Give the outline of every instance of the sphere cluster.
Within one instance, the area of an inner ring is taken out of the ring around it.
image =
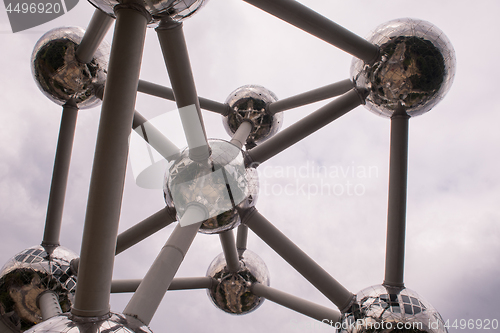
[[[0,273],[0,309],[1,319],[6,325],[19,332],[26,330],[42,320],[41,313],[37,303],[37,297],[42,293],[49,290],[57,294],[62,311],[69,311],[73,301],[77,278],[70,268],[70,261],[78,257],[75,253],[61,246],[54,249],[53,253],[49,256],[42,246],[35,246],[19,253],[4,265]]]
[[[250,289],[252,284],[257,282],[269,286],[269,273],[267,267],[260,257],[246,249],[240,256],[240,269],[236,272],[230,272],[227,268],[225,258],[223,253],[216,257],[210,265],[207,272],[207,276],[212,277],[216,282],[207,292],[214,305],[227,313],[240,315],[254,311],[263,303],[264,299],[252,293]]]
[[[279,131],[282,125],[283,119],[283,113],[270,114],[267,110],[267,105],[278,100],[275,94],[269,90],[259,85],[245,85],[233,91],[228,97],[225,102],[229,107],[229,114],[223,118],[223,124],[227,133],[232,136],[240,126],[244,119],[248,119],[252,121],[253,125],[253,129],[247,140],[247,146],[250,148],[266,140],[271,137]]]
[[[123,314],[115,313],[110,313],[110,315],[105,318],[86,318],[76,317],[69,314],[64,314],[50,318],[26,331],[26,333],[87,333],[91,332],[102,333],[151,333],[151,330],[138,319]]]
[[[160,0],[158,1],[143,1],[142,4],[147,11],[151,14],[151,19],[149,22],[149,27],[156,27],[162,18],[166,17],[177,22],[181,22],[190,17],[203,7],[209,0]],[[114,7],[123,2],[118,0],[89,0],[90,3],[110,16],[115,18]]]
[[[207,209],[209,218],[203,222],[200,228],[200,232],[209,234],[218,233],[236,227],[240,222],[240,218],[237,212],[237,208],[247,208],[255,205],[258,192],[258,183],[257,172],[251,168],[245,168],[242,151],[237,147],[226,141],[213,139],[208,142],[211,149],[211,156],[205,161],[194,161],[189,158],[189,148],[184,149],[179,158],[170,163],[165,177],[164,190],[165,201],[168,206],[176,209],[178,219],[181,219],[189,204],[195,202],[202,205]]]
[[[340,333],[397,332],[416,332],[443,333],[447,332],[442,318],[438,312],[426,301],[415,292],[406,288],[393,288],[380,285],[376,285],[365,289],[357,293],[355,302],[348,311],[342,314],[342,323]]]
[[[390,118],[401,105],[409,116],[418,116],[428,111],[438,103],[448,92],[454,79],[455,67],[455,55],[454,50],[450,42],[443,32],[429,22],[415,19],[405,18],[391,21],[377,27],[368,40],[379,47],[380,53],[379,59],[372,64],[368,64],[354,57],[351,68],[351,76],[357,87],[369,90],[369,94],[366,100],[366,107],[374,113]]]
[[[91,62],[87,64],[81,63],[76,56],[76,51],[83,38],[84,32],[83,28],[69,27],[51,29],[39,39],[34,48],[31,59],[32,74],[38,86],[45,96],[61,106],[72,98],[79,109],[95,107],[100,103],[100,99],[96,96],[97,90],[103,86],[106,79],[107,67],[107,61],[110,51],[109,45],[103,42],[96,52]]]

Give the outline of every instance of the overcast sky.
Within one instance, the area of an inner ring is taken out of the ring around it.
[[[365,1],[301,0],[304,4],[361,36],[366,36],[379,24],[396,18],[411,17],[427,20],[442,29],[454,45],[457,56],[457,70],[454,84],[445,99],[427,114],[410,120],[409,167],[405,284],[433,304],[445,319],[500,319],[500,225],[499,129],[500,115],[496,78],[500,77],[498,40],[500,3],[496,1]],[[353,293],[383,281],[386,220],[390,121],[359,107],[261,166],[259,211]],[[261,84],[283,98],[348,78],[351,56],[239,0],[212,0],[195,16],[184,23],[184,28],[199,96],[223,102],[231,91],[245,84]],[[0,266],[17,253],[41,242],[61,110],[38,90],[31,76],[30,59],[33,46],[44,32],[59,26],[87,26],[95,8],[83,0],[63,17],[26,31],[12,34],[5,10],[0,9],[0,113]],[[276,332],[313,332],[326,330],[314,320],[267,301],[253,313],[242,316],[229,315],[213,307],[204,290],[168,292],[150,326],[153,332],[195,331],[214,332],[233,329],[243,332],[271,331]],[[79,112],[65,207],[61,244],[79,253],[100,107]],[[250,232],[248,246],[266,262],[270,272],[271,286],[326,306],[332,304],[257,237]],[[115,263],[114,278],[142,278],[173,228],[170,226],[138,245],[119,255]],[[129,168],[126,181],[120,226],[122,231],[164,207],[162,190],[145,190],[136,186]],[[209,264],[222,250],[217,236],[198,234],[177,276],[204,276]],[[148,29],[141,79],[170,86],[155,32]],[[150,119],[175,109],[175,103],[140,94],[135,108]],[[219,115],[203,112],[208,137],[228,139]],[[285,112],[284,127],[289,125],[325,103],[316,104]],[[112,295],[111,310],[121,312],[131,295]],[[315,193],[312,184],[336,184],[338,192],[328,195]],[[313,171],[322,166],[339,171],[339,175],[314,176]],[[287,166],[304,173],[279,174]],[[278,191],[288,184],[297,191],[285,194]],[[167,136],[176,130],[164,128]],[[112,29],[106,39],[112,41]]]

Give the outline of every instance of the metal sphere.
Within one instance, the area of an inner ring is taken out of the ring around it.
[[[168,17],[174,21],[181,22],[190,17],[201,9],[209,0],[159,0],[157,1],[144,1],[141,3],[144,7],[151,15],[151,19],[149,22],[149,27],[156,27],[161,19],[165,17]],[[123,2],[119,0],[89,0],[90,3],[115,19],[114,7]]]
[[[267,105],[278,100],[275,94],[269,90],[259,85],[245,85],[233,91],[228,97],[225,102],[229,107],[229,114],[223,118],[223,124],[227,133],[232,136],[240,126],[244,119],[249,119],[253,122],[254,126],[247,140],[247,144],[253,146],[266,140],[274,135],[280,130],[283,120],[283,112],[272,115],[267,111]]]
[[[354,58],[351,67],[351,76],[357,87],[367,89],[369,93],[366,99],[366,106],[370,111],[385,117],[391,117],[400,104],[409,116],[418,116],[428,111],[438,103],[444,97],[451,87],[455,73],[455,53],[452,45],[443,32],[429,22],[408,18],[404,18],[391,21],[377,27],[368,40],[380,48],[380,58],[372,64],[366,64],[362,60]]]
[[[259,188],[257,172],[251,168],[245,169],[242,152],[239,148],[226,141],[212,139],[208,141],[211,149],[211,155],[208,160],[201,162],[195,162],[189,158],[189,148],[185,149],[177,160],[171,162],[165,177],[164,188],[164,195],[167,206],[176,209],[178,220],[182,217],[190,203],[196,202],[206,207],[209,218],[203,222],[200,228],[201,233],[211,234],[218,233],[236,227],[240,222],[240,218],[236,208],[247,208],[255,205]]]
[[[207,292],[214,305],[227,313],[240,315],[254,311],[263,303],[264,299],[252,293],[250,289],[252,284],[256,282],[269,286],[269,273],[267,267],[261,258],[251,251],[245,250],[240,256],[240,269],[237,273],[228,272],[223,252],[215,258],[210,265],[207,272],[207,276],[213,278],[216,282]]]
[[[73,301],[77,278],[73,273],[70,267],[71,260],[78,257],[75,253],[61,246],[54,249],[53,253],[49,256],[42,246],[36,246],[25,250],[16,255],[4,265],[0,273],[0,319],[9,327],[18,332],[26,330],[42,320],[41,313],[37,305],[37,297],[46,290],[54,291],[58,296],[60,305],[63,312],[69,311]]]
[[[110,313],[110,315],[99,319],[93,317],[87,318],[73,316],[69,314],[64,314],[50,318],[26,331],[26,333],[85,333],[89,332],[114,333],[150,333],[152,332],[147,326],[137,319],[123,314],[115,313]]]
[[[426,301],[415,292],[406,288],[393,288],[380,285],[376,285],[367,288],[357,293],[355,302],[347,312],[343,312],[340,333],[397,332],[421,332],[442,333],[447,332],[442,318],[438,312]]]
[[[75,27],[65,27],[51,30],[46,33],[39,39],[34,48],[31,59],[32,74],[38,87],[46,96],[57,104],[62,105],[71,99],[75,101],[76,105],[81,109],[94,107],[101,102],[96,96],[96,90],[105,83],[110,46],[104,41],[96,52],[91,62],[87,64],[79,62],[76,57],[76,50],[84,36],[84,29]]]

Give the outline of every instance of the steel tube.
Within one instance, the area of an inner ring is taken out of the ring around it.
[[[246,225],[240,224],[240,226],[238,226],[236,244],[238,252],[239,253],[243,252],[246,248],[247,246],[248,228]]]
[[[350,79],[348,79],[338,82],[322,87],[297,95],[288,98],[282,99],[272,103],[268,107],[268,111],[272,114],[295,108],[313,103],[338,96],[348,92],[349,90],[353,89],[353,84]]]
[[[175,275],[199,229],[201,222],[184,227],[177,225],[159,254],[135,292],[126,307],[123,313],[136,317],[148,326],[160,303],[169,287]]]
[[[174,278],[168,288],[170,291],[178,290],[207,289],[211,287],[213,281],[211,277],[189,277],[185,278]],[[131,293],[135,292],[142,281],[141,279],[133,279],[129,280],[113,280],[112,282],[111,293]]]
[[[137,111],[135,111],[132,128],[149,144],[168,161],[175,159],[180,155],[180,149],[172,142],[160,131],[154,126],[144,117]]]
[[[146,81],[140,79],[138,87],[138,92],[139,92],[166,99],[168,100],[175,101],[173,90],[170,88],[166,87]],[[198,97],[199,103],[201,108],[210,111],[218,113],[222,115],[228,115],[228,105],[205,98],[201,97]]]
[[[43,239],[41,244],[49,255],[59,245],[59,241],[65,197],[72,151],[78,113],[78,109],[74,101],[70,99],[63,107],[58,140],[56,151],[50,190],[46,218]]]
[[[246,2],[303,30],[323,40],[368,63],[374,62],[378,56],[378,47],[346,29],[298,2],[293,0],[243,0]]]
[[[232,230],[227,230],[227,231],[220,233],[219,236],[221,243],[227,267],[230,272],[238,272],[240,269],[240,263],[233,232]]]
[[[267,286],[257,282],[252,285],[251,290],[255,295],[262,297],[295,311],[330,325],[340,321],[341,317],[341,313],[335,310],[309,301]]]
[[[114,6],[117,16],[111,52],[94,158],[82,241],[78,279],[72,313],[77,316],[96,317],[109,314],[109,300],[123,190],[128,154],[128,140],[133,120],[137,86],[139,77],[146,30],[148,20],[147,14],[131,4]]]
[[[253,127],[253,123],[250,121],[243,121],[238,128],[232,137],[231,141],[229,142],[241,149],[246,142],[247,139],[251,132]]]
[[[85,63],[90,63],[92,60],[96,51],[97,50],[112,24],[114,19],[100,10],[96,8],[87,28],[81,42],[76,51],[76,57],[80,62]]]
[[[182,27],[182,23],[177,23],[163,20],[156,29],[175,98],[190,151],[189,149],[190,158],[194,160],[206,160],[210,155],[210,150],[208,144],[202,116],[191,67],[187,48]]]
[[[39,295],[37,300],[37,304],[41,312],[42,320],[46,320],[55,316],[59,315],[63,313],[60,306],[59,302],[58,297],[53,291],[46,291]]]
[[[407,185],[408,151],[409,123],[409,117],[402,109],[391,117],[391,123],[390,156],[389,179],[388,214],[387,233],[386,254],[385,277],[384,284],[389,286],[400,287],[404,287],[404,267],[405,245],[406,215]]]
[[[253,207],[244,211],[240,210],[242,218],[242,223],[245,224],[277,253],[303,276],[341,310],[346,309],[351,303],[354,296],[319,265],[282,233]]]
[[[248,151],[249,164],[260,164],[323,127],[334,120],[340,117],[361,104],[362,100],[359,94],[356,90],[352,89],[347,93],[341,96],[309,115],[300,120],[278,133],[273,137]]]
[[[149,217],[123,232],[118,235],[116,249],[116,255],[131,247],[172,223],[176,221],[175,213],[171,211],[167,206]]]

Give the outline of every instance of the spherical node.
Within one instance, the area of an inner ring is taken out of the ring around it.
[[[356,294],[356,299],[353,305],[347,311],[342,314],[341,329],[338,331],[342,333],[395,332],[419,332],[442,333],[447,332],[442,318],[438,312],[426,301],[415,292],[406,288],[394,288],[381,285],[377,285],[367,288]]]
[[[161,0],[159,1],[145,1],[141,3],[147,11],[151,14],[151,19],[149,22],[149,27],[157,27],[159,22],[162,18],[167,17],[177,22],[181,22],[190,17],[200,10],[209,0]],[[90,3],[115,19],[114,7],[123,2],[118,0],[89,0]]]
[[[80,109],[95,107],[101,102],[96,95],[97,90],[105,84],[107,68],[107,60],[109,56],[109,45],[103,41],[90,63],[86,64],[79,62],[76,57],[76,51],[83,38],[84,32],[83,28],[69,27],[51,29],[39,39],[32,53],[31,62],[32,74],[38,87],[46,96],[57,104],[62,105],[72,98]]]
[[[70,314],[64,314],[50,318],[26,331],[26,333],[85,333],[89,332],[114,333],[153,333],[150,329],[139,320],[130,316],[118,313],[110,313],[110,315],[103,318],[95,318],[91,317],[87,318],[77,317]]]
[[[256,170],[249,168],[245,168],[242,151],[237,147],[226,141],[212,139],[208,141],[211,151],[211,156],[205,161],[194,161],[189,158],[189,148],[184,149],[179,158],[169,164],[164,183],[164,195],[167,206],[171,207],[176,209],[178,219],[181,219],[189,204],[194,203],[202,204],[207,210],[209,218],[203,222],[200,228],[200,232],[208,234],[218,233],[239,226],[240,218],[236,208],[247,208],[255,205],[258,192],[258,176]]]
[[[42,320],[41,313],[37,305],[37,297],[46,290],[54,291],[58,296],[60,305],[63,312],[69,311],[73,301],[77,278],[70,268],[70,261],[78,257],[75,253],[61,246],[54,249],[53,253],[49,256],[42,246],[36,246],[25,250],[16,255],[4,265],[0,273],[0,310],[1,320],[15,331],[24,331]]]
[[[408,18],[404,18],[391,21],[377,27],[368,40],[379,47],[380,51],[379,59],[372,64],[366,64],[361,59],[354,58],[351,67],[351,76],[357,87],[367,89],[369,93],[366,99],[366,106],[370,111],[385,117],[391,117],[398,106],[402,106],[410,117],[417,116],[429,111],[433,107],[443,98],[449,90],[453,81],[455,73],[455,53],[452,45],[443,32],[429,22]]]
[[[266,140],[274,135],[280,130],[283,120],[283,113],[281,112],[271,115],[267,110],[267,104],[277,101],[278,99],[274,93],[264,87],[257,85],[246,85],[237,89],[230,94],[225,102],[230,108],[229,114],[223,118],[223,123],[227,133],[232,136],[241,124],[244,119],[250,119],[254,125],[252,130],[247,140],[247,145],[253,146]]]
[[[223,253],[217,256],[211,263],[207,272],[207,276],[212,277],[216,282],[207,292],[214,305],[227,313],[240,315],[254,311],[263,303],[264,299],[252,293],[250,288],[253,283],[258,282],[269,287],[269,273],[267,267],[261,258],[251,251],[245,250],[240,256],[240,270],[235,273],[228,271]]]

